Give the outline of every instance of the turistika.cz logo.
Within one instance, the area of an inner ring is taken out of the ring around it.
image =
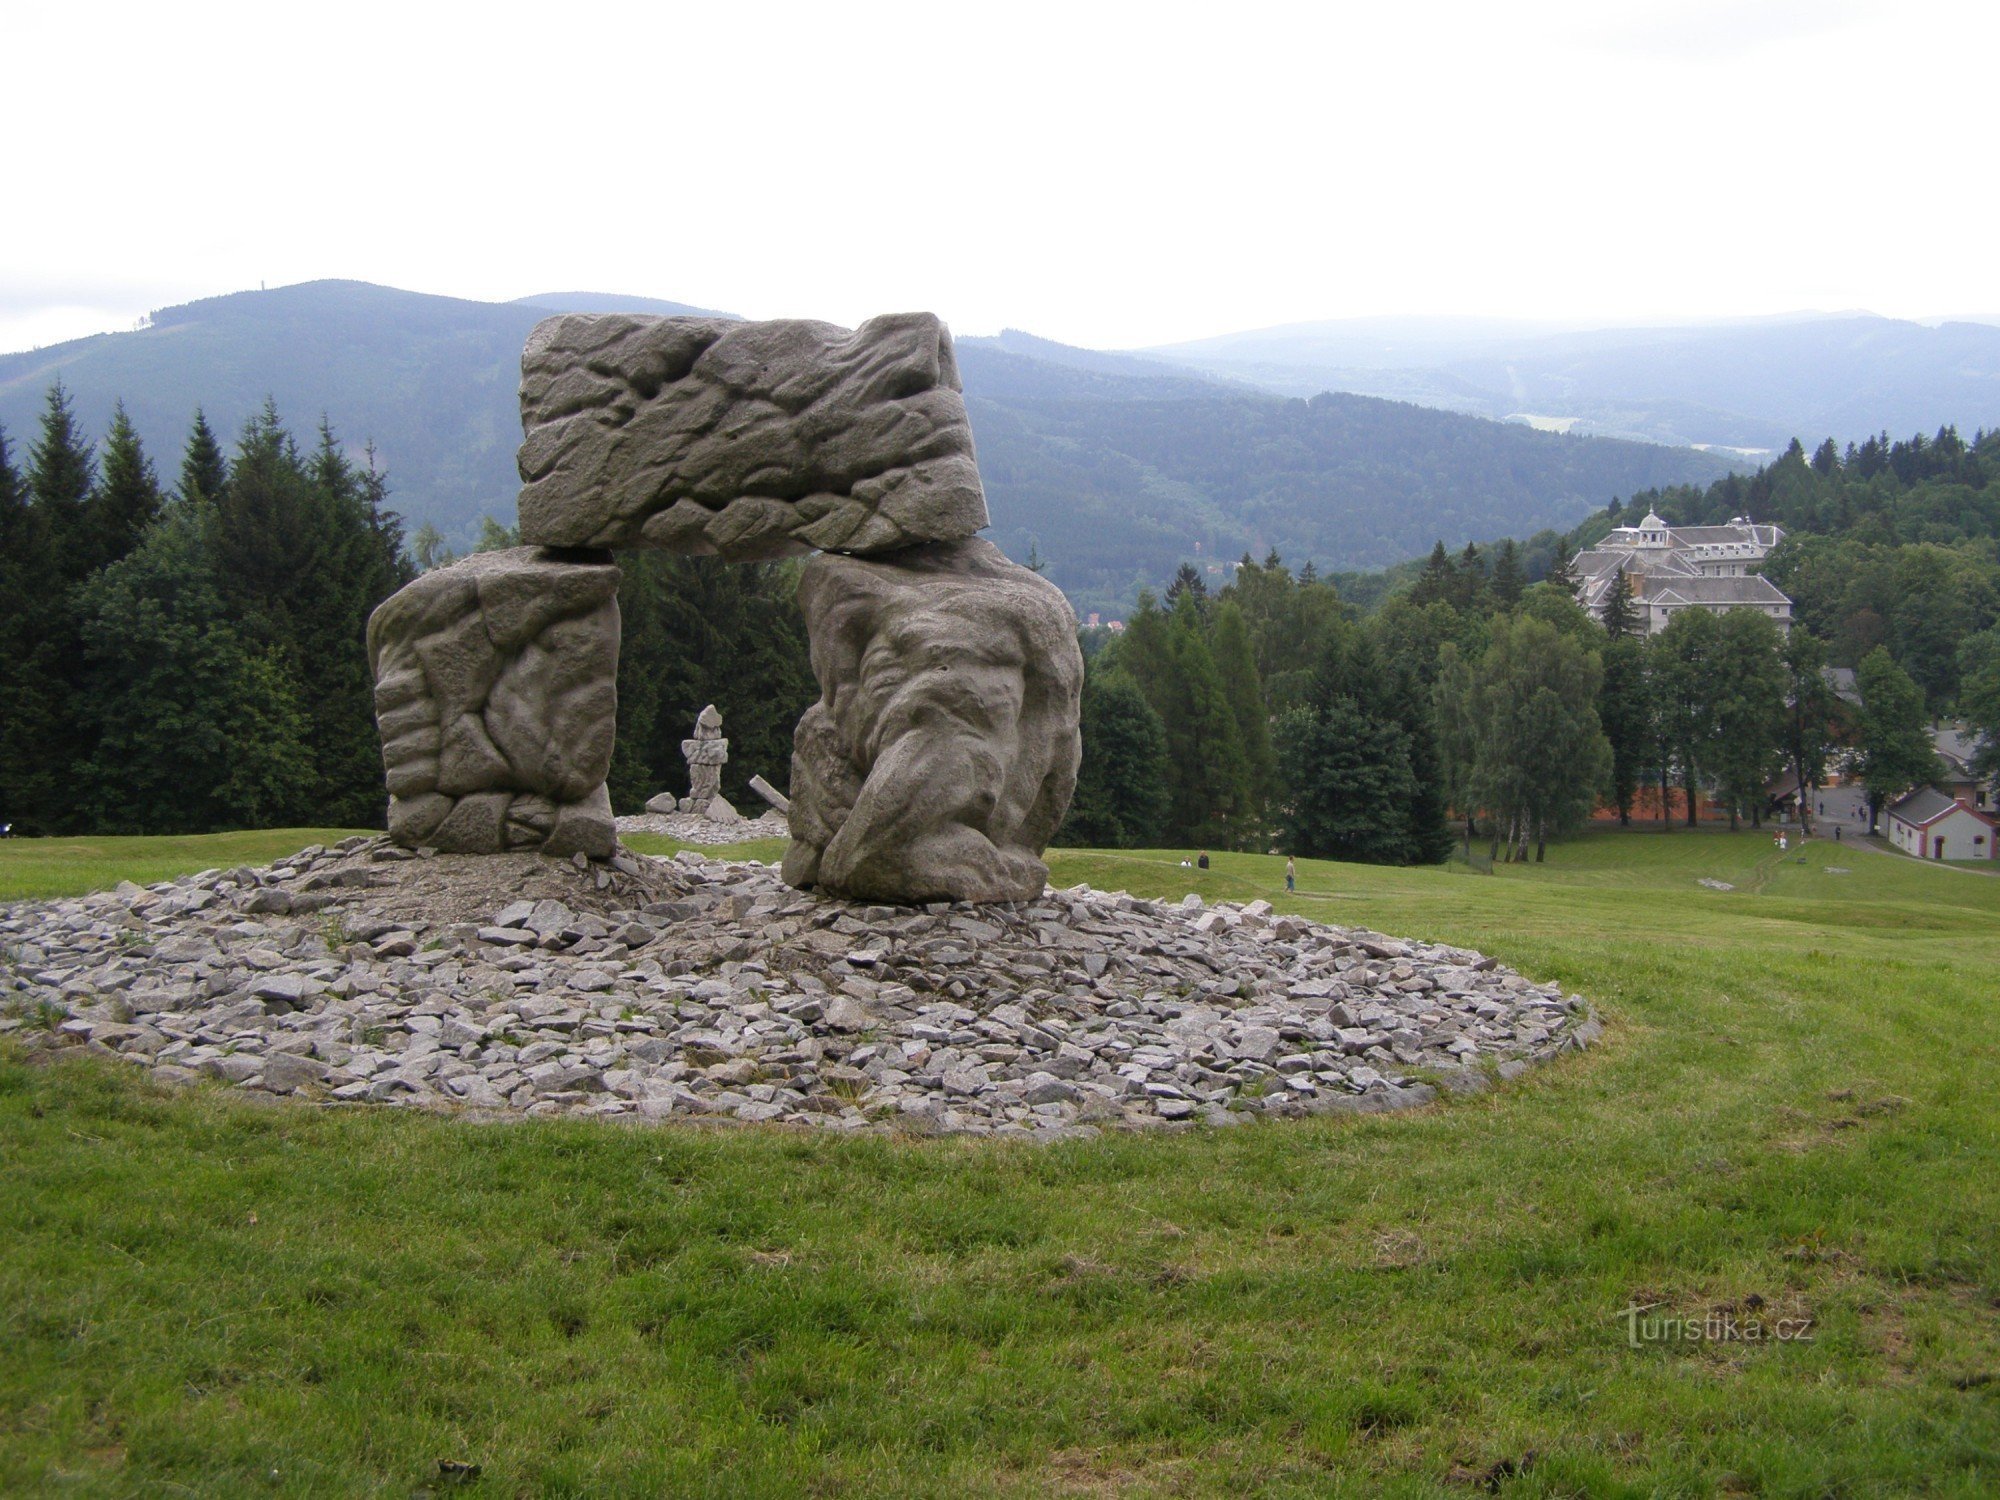
[[[1613,1315],[1624,1324],[1628,1346],[1635,1349],[1651,1344],[1676,1343],[1812,1342],[1815,1319],[1809,1316],[1765,1318],[1728,1309],[1715,1309],[1702,1316],[1650,1315],[1664,1303],[1630,1305]]]

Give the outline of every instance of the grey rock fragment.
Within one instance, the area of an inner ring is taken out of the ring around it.
[[[485,918],[434,926],[408,905],[396,882],[441,878],[453,861],[378,861],[386,841],[361,837],[260,870],[213,871],[151,889],[0,908],[0,1033],[31,1051],[80,1046],[146,1067],[163,1083],[208,1078],[345,1105],[759,1120],[845,1131],[887,1129],[1052,1139],[1105,1128],[1165,1128],[1406,1110],[1519,1075],[1523,1066],[1575,1051],[1600,1025],[1583,1001],[1463,950],[1334,928],[1225,901],[1195,910],[1076,887],[1008,906],[934,902],[920,909],[839,901],[785,887],[769,865],[623,856],[633,908],[588,904],[602,867],[578,882],[563,863],[545,864],[572,899],[513,900]],[[340,907],[334,918],[352,941],[330,946],[319,915],[243,913],[237,896],[310,887]],[[49,1004],[65,1013],[53,1031],[27,1021]],[[347,882],[352,867],[383,873],[387,886]]]

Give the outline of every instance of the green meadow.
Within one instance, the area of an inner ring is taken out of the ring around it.
[[[1592,998],[1608,1025],[1602,1044],[1487,1092],[1407,1113],[1026,1144],[547,1120],[497,1124],[155,1088],[126,1063],[0,1047],[0,1493],[39,1495],[803,1495],[1992,1496],[2000,1480],[2000,881],[1823,841],[1780,857],[1762,833],[1594,833],[1491,875],[1302,862],[1290,897],[1278,858],[1225,854],[1197,873],[1172,852],[1056,851],[1052,878],[1166,897],[1261,898],[1318,919],[1476,947]],[[324,835],[298,831],[201,839],[0,845],[0,895],[15,898],[266,858]]]

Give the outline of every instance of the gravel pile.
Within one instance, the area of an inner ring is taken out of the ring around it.
[[[239,868],[76,899],[0,907],[0,1032],[32,1048],[82,1045],[145,1064],[162,1080],[221,1079],[246,1088],[325,1101],[500,1111],[775,1121],[847,1130],[895,1129],[1053,1138],[1097,1129],[1409,1107],[1591,1041],[1599,1030],[1583,1002],[1471,952],[1280,916],[1264,902],[1206,907],[1196,895],[1174,905],[1079,886],[1016,905],[890,908],[821,899],[783,886],[774,868],[683,853],[668,861],[620,853],[610,866],[525,856],[415,856],[380,839],[356,838],[260,869]]]

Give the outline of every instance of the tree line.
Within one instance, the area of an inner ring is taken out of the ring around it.
[[[100,446],[82,432],[61,386],[49,391],[38,433],[23,455],[0,433],[0,821],[19,833],[185,833],[287,825],[381,827],[386,803],[364,629],[374,607],[422,570],[453,558],[428,527],[407,540],[373,450],[351,459],[327,421],[301,446],[268,402],[227,448],[197,410],[174,480],[163,483],[121,406]],[[623,556],[619,729],[610,781],[615,806],[634,811],[656,792],[688,790],[679,746],[706,702],[721,706],[732,748],[724,790],[749,813],[761,808],[746,781],[759,771],[781,788],[788,782],[792,725],[816,692],[793,595],[797,567],[639,554]],[[514,531],[488,520],[479,548],[517,545]]]
[[[1662,636],[1644,640],[1622,593],[1606,629],[1574,604],[1563,557],[1624,513],[1615,505],[1570,536],[1433,554],[1393,575],[1388,596],[1364,613],[1338,581],[1247,556],[1215,595],[1191,565],[1134,613],[1121,637],[1086,630],[1085,758],[1064,841],[1111,846],[1287,848],[1300,854],[1415,864],[1483,838],[1494,852],[1536,852],[1608,802],[1623,816],[1704,790],[1734,819],[1761,817],[1769,781],[1788,768],[1800,786],[1819,785],[1831,755],[1854,750],[1878,798],[1935,775],[1923,720],[1940,702],[2000,729],[2000,637],[1978,567],[1991,560],[2000,454],[1992,437],[1959,444],[1938,440],[1787,456],[1762,477],[1634,498],[1624,510],[1658,507],[1684,522],[1760,508],[1809,526],[1845,513],[1858,533],[1830,540],[1862,547],[1948,550],[1970,582],[1944,623],[1890,589],[1883,639],[1799,627],[1783,638],[1761,615],[1681,612]],[[327,421],[301,445],[268,403],[227,448],[197,410],[173,482],[163,483],[121,409],[100,446],[86,438],[58,385],[24,455],[0,439],[0,821],[30,832],[174,833],[301,823],[379,827],[384,795],[363,636],[369,612],[419,570],[451,560],[435,532],[406,539],[374,452],[351,458]],[[610,788],[621,812],[687,784],[679,746],[705,702],[721,706],[732,749],[724,790],[750,812],[749,775],[787,784],[792,726],[815,693],[791,564],[740,565],[641,552],[623,557],[619,727]],[[1860,711],[1836,699],[1819,668],[1846,655],[1859,667]],[[1799,561],[1790,579],[1805,615],[1843,619],[1812,591],[1817,574]],[[1802,531],[1780,550],[1807,559],[1824,539]],[[515,545],[512,531],[488,521],[480,547]]]
[[[1786,633],[1759,611],[1679,611],[1666,631],[1649,639],[1622,578],[1601,624],[1576,603],[1560,556],[1548,581],[1528,585],[1518,545],[1450,554],[1440,544],[1404,588],[1364,616],[1308,568],[1294,575],[1274,552],[1259,564],[1246,557],[1213,598],[1195,568],[1184,567],[1162,601],[1147,595],[1121,635],[1090,631],[1083,718],[1084,765],[1064,841],[1113,846],[1279,848],[1302,855],[1394,863],[1430,862],[1482,840],[1493,858],[1542,858],[1547,841],[1572,831],[1601,807],[1695,821],[1703,805],[1736,825],[1761,822],[1788,776],[1808,807],[1838,756],[1851,754],[1876,804],[1936,777],[1922,690],[1883,647],[1860,664],[1858,709],[1833,690],[1824,643],[1804,628]]]
[[[0,819],[22,833],[180,832],[304,823],[371,825],[382,819],[382,776],[362,634],[369,611],[410,577],[399,518],[387,507],[384,475],[369,459],[354,463],[325,422],[311,446],[298,445],[269,404],[245,425],[230,453],[197,410],[174,483],[163,484],[120,405],[100,450],[79,429],[61,386],[50,390],[38,433],[18,465],[7,435],[0,433]]]

